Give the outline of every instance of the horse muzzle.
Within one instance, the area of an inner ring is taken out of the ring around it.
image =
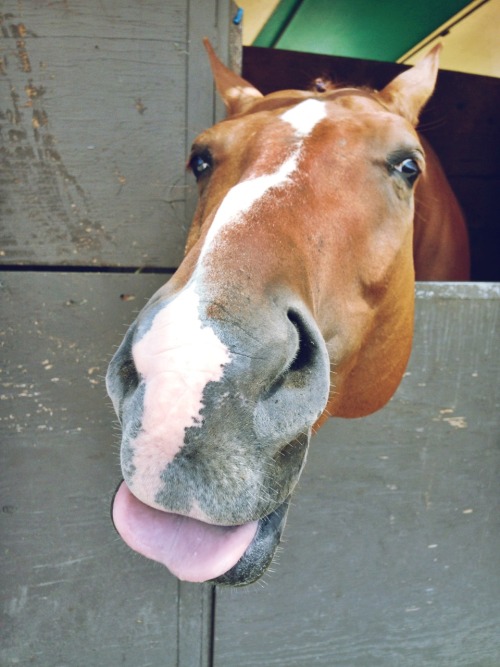
[[[309,311],[299,300],[287,294],[276,295],[265,310],[253,310],[252,320],[242,318],[242,311],[199,293],[195,286],[189,284],[171,298],[152,300],[134,323],[112,361],[107,376],[108,389],[122,424],[121,467],[126,486],[121,486],[114,501],[113,516],[116,529],[133,549],[164,564],[180,579],[242,585],[259,578],[271,561],[285,522],[289,499],[303,468],[312,427],[323,411],[329,395],[329,361],[325,343]]]

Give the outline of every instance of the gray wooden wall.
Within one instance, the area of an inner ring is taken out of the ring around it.
[[[225,667],[263,665],[279,667],[497,667],[500,663],[500,523],[499,360],[499,285],[419,285],[415,347],[407,376],[393,401],[382,412],[363,420],[330,422],[314,439],[304,476],[291,511],[280,561],[259,585],[236,591],[180,583],[159,566],[130,552],[114,533],[109,516],[110,498],[119,479],[118,434],[104,386],[105,367],[127,324],[180,259],[192,201],[192,188],[185,179],[184,160],[192,137],[219,113],[200,41],[206,33],[228,57],[232,13],[226,0],[37,2],[5,0],[1,8],[0,115],[1,261],[0,282],[0,666],[35,665],[42,667]]]
[[[481,284],[455,285],[420,283],[417,288],[416,339],[408,371],[395,397],[386,408],[368,418],[350,421],[332,419],[312,442],[306,468],[294,501],[285,536],[286,544],[274,571],[263,583],[238,595],[225,590],[217,593],[214,666],[221,667],[270,665],[282,667],[494,667],[500,666],[500,285]]]
[[[0,98],[1,148],[0,161],[1,262],[13,265],[173,267],[180,261],[194,194],[191,179],[187,179],[184,167],[192,139],[200,131],[213,123],[215,102],[209,66],[200,42],[203,36],[209,36],[223,58],[228,59],[231,19],[229,0],[150,0],[146,1],[92,0],[69,2],[3,0],[1,8]]]
[[[207,35],[225,61],[234,60],[238,33],[232,22],[234,9],[228,0],[78,0],[65,2],[4,0],[0,7],[0,348],[3,356],[0,371],[0,665],[36,664],[45,666],[164,665],[207,665],[211,651],[212,589],[184,586],[150,563],[135,558],[120,543],[110,524],[109,501],[119,478],[117,436],[103,378],[110,355],[137,310],[180,261],[196,192],[184,166],[192,138],[221,115],[201,41]],[[134,275],[135,270],[157,271],[156,275]]]
[[[371,417],[353,421],[331,420],[313,440],[307,466],[293,504],[279,561],[262,582],[241,590],[218,590],[176,582],[163,568],[132,553],[115,535],[109,517],[110,497],[119,479],[118,436],[102,382],[108,357],[134,313],[165,277],[159,275],[12,272],[2,274],[3,360],[1,401],[0,528],[0,666],[93,667],[124,665],[160,667],[249,667],[265,665],[282,667],[497,667],[500,663],[500,443],[499,434],[500,380],[500,286],[485,284],[453,285],[419,284],[415,344],[407,375],[390,405]]]

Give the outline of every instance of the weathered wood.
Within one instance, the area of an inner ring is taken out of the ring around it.
[[[111,496],[120,478],[118,463],[118,432],[113,430],[113,412],[106,397],[103,378],[110,354],[137,310],[167,277],[150,275],[46,274],[24,272],[1,274],[2,358],[0,405],[0,537],[0,665],[26,665],[86,667],[126,664],[156,667],[206,667],[209,654],[212,606],[210,589],[179,584],[163,567],[141,558],[125,547],[113,530],[109,512]]]
[[[179,654],[178,667],[212,667],[214,600],[214,587],[208,584],[202,586],[179,581],[179,603],[178,612],[179,634]]]
[[[285,533],[286,546],[273,573],[266,576],[263,584],[239,591],[217,590],[215,666],[334,667],[498,667],[500,655],[500,493],[499,480],[500,336],[500,285],[452,285],[422,284],[418,287],[416,341],[407,376],[388,407],[371,417],[352,421],[332,420],[315,437]]]
[[[415,350],[406,380],[387,409],[365,420],[331,422],[316,436],[286,532],[287,546],[275,573],[266,577],[267,586],[217,594],[215,665],[311,665],[369,667],[416,664],[426,667],[496,667],[500,644],[497,630],[500,594],[500,499],[498,491],[498,350],[499,288],[479,285],[420,287]],[[109,499],[118,477],[116,437],[102,379],[110,351],[147,297],[165,280],[165,276],[34,273],[2,274],[3,354],[0,484],[1,504],[0,596],[2,609],[0,663],[96,667],[105,664],[127,664],[208,667],[211,663],[212,596],[210,588],[177,583],[164,569],[131,553],[114,534],[109,519]]]
[[[500,81],[494,78],[441,70],[436,90],[423,114],[420,127],[437,152],[466,215],[471,239],[473,280],[500,280],[497,250],[500,242],[499,205],[500,176],[498,158],[500,151],[500,124],[497,119],[500,105]],[[280,89],[293,88],[306,89],[317,76],[326,76],[341,85],[364,85],[380,89],[405,68],[400,64],[251,47],[245,47],[243,55],[243,75],[264,93]]]
[[[218,0],[214,3],[210,3],[199,1],[188,5],[189,56],[187,60],[187,90],[186,119],[187,134],[186,155],[197,134],[225,116],[224,105],[215,91],[209,62],[204,49],[200,52],[203,38],[209,36],[221,59],[236,69],[241,69],[241,37],[238,27],[232,23],[231,18],[235,13],[234,2],[226,0]],[[184,217],[184,232],[186,232],[193,217],[197,201],[198,191],[193,187],[191,178],[187,180],[186,193],[186,203]],[[234,50],[240,55],[239,61],[235,61]]]
[[[74,4],[48,2],[23,3],[7,0],[2,5],[0,32],[0,139],[1,260],[10,264],[93,265],[170,267],[179,264],[189,220],[185,205],[195,187],[184,168],[191,138],[214,120],[213,88],[200,37],[201,32],[227,48],[230,21],[228,0],[151,2],[143,3],[92,0]]]
[[[109,516],[110,497],[119,478],[117,441],[111,429],[112,414],[102,380],[112,350],[136,311],[167,276],[62,274],[2,273],[2,349],[6,362],[1,372],[0,433],[1,550],[0,555],[0,664],[74,665],[83,667],[120,664],[180,667],[208,667],[211,659],[213,599],[212,588],[179,583],[160,567],[131,553],[114,533]],[[9,264],[172,266],[180,261],[194,191],[183,168],[193,135],[214,122],[215,98],[200,34],[207,35],[226,58],[231,45],[229,0],[129,3],[17,3],[6,0],[0,16],[0,162],[0,261]],[[197,83],[205,67],[204,84],[197,96]]]

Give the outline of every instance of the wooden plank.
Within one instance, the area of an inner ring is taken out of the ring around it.
[[[178,667],[212,667],[213,632],[214,596],[214,587],[208,584],[200,585],[179,582],[179,602],[178,613],[179,635],[179,648]]]
[[[186,218],[186,202],[195,190],[193,179],[186,180],[185,163],[192,136],[214,121],[213,90],[199,33],[205,31],[216,42],[227,38],[229,0],[152,2],[142,3],[92,0],[75,4],[43,2],[21,4],[13,0],[5,0],[2,6],[0,33],[0,138],[0,196],[1,206],[0,251],[4,263],[36,265],[93,265],[171,267],[179,264],[190,218]],[[187,69],[191,71],[189,86],[194,87],[194,73],[204,72],[200,95],[187,94]]]
[[[0,664],[4,667],[32,664],[43,666],[101,667],[105,665],[131,664],[147,667],[205,667],[208,663],[212,608],[209,588],[179,584],[164,568],[138,556],[125,547],[113,530],[109,514],[111,496],[121,476],[118,466],[118,432],[113,430],[113,413],[105,392],[103,378],[110,355],[137,311],[167,276],[148,275],[71,274],[1,273],[2,327],[0,341],[3,357],[0,398],[0,538]]]
[[[18,3],[8,0],[4,5],[5,76],[1,80],[3,105],[4,167],[3,253],[8,263],[63,264],[173,265],[178,260],[182,241],[185,145],[184,135],[185,61],[186,20],[183,0],[167,4],[157,1],[140,7],[131,3],[108,2],[105,8],[95,0],[70,8],[58,3],[28,3],[20,12]]]
[[[446,71],[440,71],[436,90],[422,116],[420,127],[438,153],[454,190],[465,212],[471,237],[473,280],[496,281],[500,279],[498,260],[494,250],[500,244],[500,229],[498,211],[498,192],[500,188],[500,176],[498,168],[498,156],[500,152],[500,125],[497,111],[500,106],[500,81],[494,78]],[[405,68],[398,64],[251,47],[245,47],[243,51],[243,75],[264,93],[290,88],[306,89],[317,76],[327,76],[340,85],[364,85],[380,89]]]
[[[270,665],[274,667],[399,667],[407,664],[422,667],[497,667],[500,654],[500,509],[498,432],[500,408],[499,356],[500,285],[419,285],[415,346],[406,377],[390,405],[368,419],[330,421],[313,440],[306,469],[290,513],[283,550],[273,572],[262,583],[240,591],[217,589],[215,667]]]

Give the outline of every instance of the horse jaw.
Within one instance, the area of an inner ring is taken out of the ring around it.
[[[380,92],[379,97],[391,111],[406,118],[413,126],[417,125],[420,112],[432,94],[436,83],[439,65],[439,57],[442,45],[438,43],[419,63],[396,77]]]
[[[406,369],[412,346],[414,314],[414,272],[410,256],[402,264],[406,269],[393,277],[385,295],[384,302],[379,307],[366,338],[366,344],[348,360],[346,366],[339,366],[332,375],[332,385],[335,390],[328,404],[324,414],[332,416],[348,418],[364,417],[380,409],[390,400],[400,383]],[[411,254],[411,238],[402,251]],[[315,429],[325,421],[323,415],[313,429]],[[394,310],[394,303],[400,304],[398,308]]]
[[[213,75],[216,87],[224,103],[228,117],[244,112],[249,109],[256,100],[264,97],[254,86],[224,65],[218,58],[209,40],[204,38],[203,43],[208,54]]]

